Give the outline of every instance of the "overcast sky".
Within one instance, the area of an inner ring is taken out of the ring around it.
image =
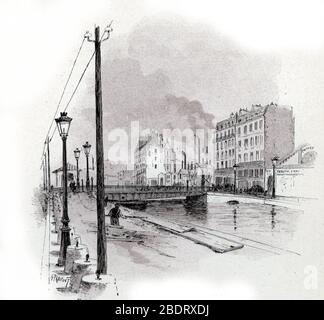
[[[23,251],[19,245],[24,241],[23,233],[18,232],[28,226],[21,221],[21,214],[31,211],[30,202],[32,190],[39,183],[41,175],[39,168],[43,142],[70,68],[85,31],[92,31],[95,24],[103,27],[112,20],[114,29],[111,39],[103,45],[102,52],[103,61],[105,112],[113,118],[109,112],[116,111],[116,122],[121,120],[117,110],[107,107],[111,94],[109,84],[115,85],[114,90],[119,91],[121,82],[113,82],[109,72],[119,74],[113,68],[119,65],[113,59],[120,58],[119,67],[134,71],[126,81],[131,81],[135,75],[145,84],[155,83],[163,91],[155,90],[154,94],[169,93],[174,95],[173,101],[180,97],[199,103],[194,105],[202,112],[211,113],[217,121],[241,107],[248,107],[253,103],[268,103],[272,101],[294,107],[296,118],[296,143],[311,142],[321,151],[324,96],[324,53],[323,49],[324,31],[324,2],[319,0],[273,0],[269,1],[251,0],[201,1],[177,0],[120,0],[116,1],[100,0],[34,0],[26,1],[1,0],[0,5],[1,48],[0,55],[1,167],[3,171],[0,192],[5,195],[2,204],[3,217],[2,226],[15,226],[14,233],[10,227],[0,231],[0,249],[8,255],[8,261],[14,261],[16,253]],[[87,138],[92,141],[94,136],[93,125],[82,117],[86,109],[94,110],[94,100],[90,90],[95,78],[92,64],[68,111],[74,119],[68,144],[68,157],[72,162],[72,150]],[[68,98],[83,68],[93,49],[93,44],[86,42],[66,96]],[[61,164],[61,142],[57,136],[53,139],[51,156],[53,168]],[[11,243],[11,248],[4,247],[4,243]],[[122,101],[124,107],[129,105],[129,101]]]
[[[273,102],[294,106],[296,118],[296,145],[303,142],[320,143],[319,127],[323,120],[322,106],[324,102],[324,71],[323,46],[324,32],[323,5],[321,1],[243,1],[176,1],[63,1],[36,1],[1,1],[1,28],[2,32],[1,69],[1,89],[0,102],[4,136],[11,131],[11,138],[15,140],[18,151],[11,143],[5,148],[7,153],[19,152],[29,159],[27,169],[35,174],[41,154],[43,141],[54,112],[66,78],[85,31],[92,31],[96,23],[102,27],[112,20],[114,29],[111,39],[102,47],[104,107],[110,117],[115,109],[116,124],[120,116],[114,106],[109,106],[110,84],[117,85],[109,75],[118,74],[118,64],[113,59],[121,59],[119,65],[123,65],[123,59],[129,63],[123,67],[126,74],[135,64],[138,77],[163,80],[168,88],[163,88],[163,92],[186,98],[190,101],[198,101],[205,112],[213,114],[216,122],[241,107],[248,107],[253,103],[263,104]],[[68,111],[73,118],[69,153],[86,138],[93,140],[93,127],[86,125],[79,111],[86,109],[94,110],[93,87],[94,71],[91,65]],[[64,106],[93,48],[92,43],[86,43],[62,104]],[[52,152],[55,165],[60,163],[60,152]],[[60,140],[56,137],[53,142],[53,148],[60,151]],[[83,134],[77,135],[81,126]],[[123,88],[121,83],[115,92]],[[136,73],[129,72],[130,78]]]

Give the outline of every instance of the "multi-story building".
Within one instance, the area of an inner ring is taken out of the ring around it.
[[[142,185],[181,185],[185,186],[200,185],[203,178],[207,184],[211,182],[211,178],[213,174],[213,168],[211,160],[211,152],[209,152],[208,143],[208,139],[202,140],[193,134],[192,139],[186,138],[184,144],[182,138],[176,137],[181,140],[176,142],[170,137],[165,138],[157,132],[153,132],[150,134],[141,138],[135,152],[135,183]],[[168,140],[173,140],[173,144]]]
[[[105,185],[118,185],[119,183],[119,175],[118,177],[119,172],[120,172],[127,169],[127,165],[125,163],[117,162],[113,162],[109,160],[105,160],[104,163],[104,181]]]
[[[315,169],[315,162],[317,154],[313,146],[309,144],[304,144],[299,146],[292,152],[281,158],[276,165],[275,170],[275,185],[276,195],[282,196],[304,197],[315,198],[318,196],[317,192],[320,181],[316,178],[317,173]],[[266,179],[268,190],[271,191],[273,184],[273,169],[266,169]]]
[[[151,134],[140,138],[138,145],[135,151],[135,164],[134,168],[135,174],[135,183],[139,185],[149,185],[153,186],[166,183],[164,181],[165,177],[164,154],[164,145],[163,136],[156,132],[152,132]]]
[[[272,157],[277,156],[280,158],[288,154],[294,150],[294,119],[292,107],[280,106],[272,103],[266,106],[255,105],[249,110],[245,109],[241,109],[236,113],[231,113],[229,118],[217,123],[215,135],[215,179],[214,181],[216,185],[234,185],[234,170],[233,166],[237,164],[237,183],[236,185],[238,189],[246,189],[256,185],[266,188],[265,175],[265,170],[272,167]]]
[[[134,170],[125,169],[118,172],[118,185],[125,186],[134,185]]]

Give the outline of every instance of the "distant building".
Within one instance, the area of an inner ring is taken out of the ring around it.
[[[96,185],[96,169],[94,156],[90,155],[89,158],[89,174],[90,184],[91,186],[91,181],[93,181],[93,184]],[[79,161],[79,168],[80,174],[79,172],[80,185],[82,185],[82,180],[85,188],[86,184],[86,177],[87,173],[86,164],[86,160],[84,157],[84,160],[80,163]]]
[[[135,152],[135,163],[134,168],[135,184],[155,186],[158,185],[181,185],[185,186],[200,185],[202,178],[205,180],[206,184],[210,184],[213,176],[213,168],[210,154],[207,146],[200,145],[200,141],[197,137],[193,137],[190,141],[186,141],[186,151],[182,150],[183,145],[180,143],[171,144],[163,135],[153,130],[149,135],[140,138],[138,145]]]
[[[160,184],[164,184],[165,169],[164,164],[164,153],[163,136],[156,132],[152,132],[151,134],[140,138],[138,145],[135,151],[135,163],[134,167],[135,177],[135,183],[138,185],[146,185],[155,186]]]
[[[276,195],[281,196],[313,197],[315,192],[314,187],[315,175],[314,164],[317,154],[314,149],[314,147],[308,144],[303,144],[297,148],[292,152],[288,154],[279,161],[276,167],[275,174]],[[266,174],[266,179],[267,183],[266,188],[271,195],[273,180],[273,169],[267,169]]]
[[[266,106],[255,105],[249,110],[245,109],[241,109],[236,114],[232,113],[229,118],[217,123],[215,135],[215,172],[214,183],[217,185],[234,185],[234,171],[233,166],[237,163],[237,189],[246,189],[256,185],[266,188],[266,181],[265,170],[272,167],[272,159],[275,155],[281,158],[290,153],[294,150],[294,144],[295,122],[292,107],[279,106],[272,103]]]
[[[51,172],[54,174],[55,174],[55,182],[54,184],[52,180],[52,185],[55,187],[62,187],[63,185],[63,168],[61,167]],[[67,178],[68,184],[72,181],[74,180],[76,182],[77,169],[76,165],[70,164],[71,163],[67,163]],[[79,172],[81,171],[80,169]]]
[[[126,186],[129,185],[134,185],[134,170],[122,170],[118,172],[118,185]]]
[[[127,170],[127,165],[123,163],[119,162],[113,162],[109,160],[105,160],[104,163],[104,184],[107,185],[118,185],[119,183],[119,172],[126,170]]]

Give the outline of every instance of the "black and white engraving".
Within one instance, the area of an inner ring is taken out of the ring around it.
[[[1,167],[10,178],[3,182],[13,195],[4,198],[5,223],[9,222],[1,236],[0,253],[5,242],[10,256],[3,265],[3,275],[18,274],[19,283],[30,283],[18,294],[10,279],[0,279],[6,289],[0,296],[38,297],[62,299],[323,299],[323,285],[321,187],[323,174],[321,169],[324,68],[324,24],[320,12],[321,4],[280,4],[275,1],[263,9],[254,1],[239,2],[211,1],[97,1],[33,1],[29,4],[1,4],[5,9],[16,10],[17,19],[26,11],[29,18],[14,22],[25,30],[13,29],[12,37],[20,44],[19,53],[4,54],[3,62],[13,58],[18,62],[2,69],[7,78],[3,83],[14,83],[15,90],[5,89],[2,116],[5,140],[11,139],[3,154],[10,163]],[[136,312],[145,316],[150,312],[147,308],[132,310],[123,305],[118,313]],[[24,212],[22,220],[10,212]],[[303,23],[303,13],[312,17]],[[18,146],[15,158],[11,150]]]

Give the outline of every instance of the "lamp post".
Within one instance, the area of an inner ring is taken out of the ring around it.
[[[80,188],[79,171],[79,166],[78,162],[79,164],[80,152],[81,152],[77,147],[74,151],[74,155],[76,160],[77,168],[77,188],[78,192]]]
[[[58,131],[62,139],[63,143],[63,203],[63,214],[61,219],[62,223],[61,232],[62,232],[60,248],[60,252],[57,265],[61,266],[65,265],[67,248],[70,244],[70,230],[69,226],[68,207],[68,200],[67,177],[67,167],[66,146],[66,142],[72,118],[68,117],[66,112],[62,112],[60,117],[55,119],[57,125]]]
[[[279,158],[280,157],[276,156],[271,159],[272,161],[273,175],[272,194],[272,198],[275,198],[276,194],[275,196],[275,183],[276,183],[275,179],[276,179],[275,175],[275,171],[277,163],[279,159]]]
[[[237,175],[237,171],[238,165],[236,164],[233,165],[234,173],[234,194],[236,194],[236,185]]]
[[[86,188],[88,192],[90,187],[89,170],[89,157],[91,146],[87,141],[83,146],[84,152],[86,156]]]

